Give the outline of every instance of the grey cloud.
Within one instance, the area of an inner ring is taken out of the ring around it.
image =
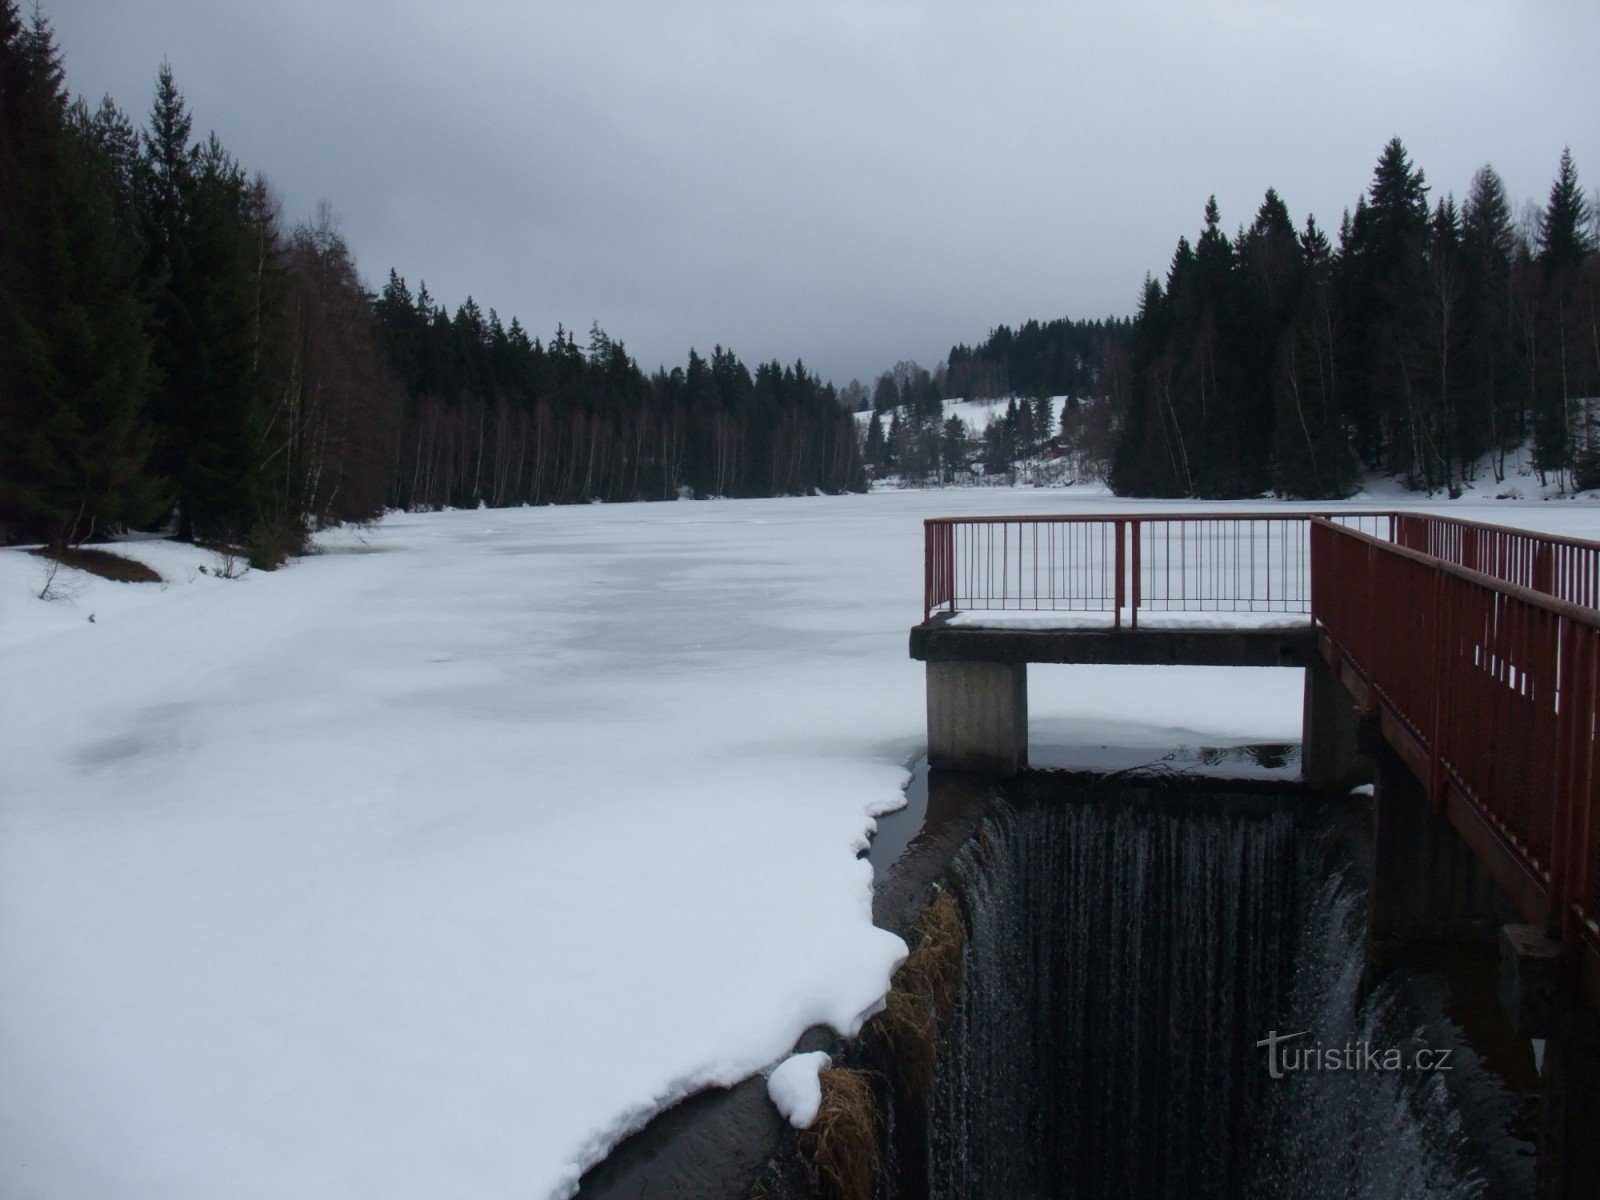
[[[599,4],[289,2],[249,6],[194,0],[48,0],[74,89],[144,114],[158,62],[169,57],[197,121],[275,183],[293,217],[329,198],[370,280],[394,266],[452,304],[471,294],[540,335],[598,320],[648,367],[721,342],[750,360],[800,357],[840,383],[909,356],[929,363],[1000,321],[1130,312],[1145,271],[1162,272],[1178,235],[1195,233],[1207,195],[1216,193],[1229,229],[1248,220],[1268,185],[1277,186],[1298,221],[1310,210],[1331,228],[1364,186],[1383,141],[1398,132],[1438,192],[1464,193],[1475,168],[1493,161],[1516,198],[1543,199],[1563,145],[1571,144],[1589,187],[1600,181],[1600,127],[1590,57],[1600,38],[1600,9],[1591,4],[1156,3],[1041,5],[703,3]]]

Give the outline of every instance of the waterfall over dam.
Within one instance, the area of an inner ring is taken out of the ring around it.
[[[1485,1071],[1440,1010],[1429,1010],[1404,970],[1360,1002],[1366,893],[1346,848],[1301,797],[1107,779],[1043,798],[1024,794],[996,804],[953,863],[953,882],[968,928],[961,996],[943,1042],[929,1110],[928,1183],[932,1197],[1449,1197],[1526,1194],[1532,1183],[1523,1146],[1472,1137],[1474,1125],[1503,1123],[1514,1102]],[[1401,1055],[1407,1069],[1376,1069],[1368,1062],[1306,1061],[1305,1051],[1365,1046]],[[1444,1056],[1450,1072],[1411,1069],[1419,1049]],[[1276,1034],[1283,1068],[1273,1079],[1263,1041]]]

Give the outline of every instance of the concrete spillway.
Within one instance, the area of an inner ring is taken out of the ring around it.
[[[1175,1197],[1488,1197],[1532,1195],[1537,1083],[1528,1040],[1514,1036],[1495,1002],[1493,947],[1457,947],[1399,963],[1366,995],[1370,799],[1325,803],[1280,777],[1294,774],[1294,757],[1275,747],[1224,757],[1252,780],[1031,772],[1003,784],[919,771],[907,811],[885,820],[873,853],[880,871],[874,918],[916,942],[916,920],[940,891],[955,898],[964,930],[958,1001],[936,1030],[932,1088],[913,1081],[894,1047],[871,1033],[853,1044],[822,1036],[812,1043],[871,1080],[877,1106],[873,1196],[888,1198]],[[726,1092],[706,1093],[663,1115],[583,1181],[584,1197],[835,1197],[768,1102],[760,1076]],[[1367,1046],[1404,1055],[1406,1069],[1311,1069],[1302,1052]],[[1413,1069],[1418,1051],[1448,1052],[1447,1071]],[[1282,1044],[1279,1079],[1260,1040],[1302,1033]],[[1185,760],[1191,769],[1223,767],[1204,751]],[[1475,978],[1448,978],[1463,955]]]
[[[962,996],[945,1040],[930,1108],[928,1190],[933,1197],[1132,1196],[1428,1197],[1527,1194],[1530,1160],[1499,1132],[1518,1102],[1488,1076],[1441,1011],[1427,1012],[1402,973],[1361,1003],[1365,888],[1324,825],[1304,815],[1305,801],[1123,783],[1051,798],[998,803],[954,862],[954,881],[969,928]],[[1417,1049],[1446,1050],[1454,1075],[1416,1070],[1306,1069],[1288,1049],[1364,1044],[1415,1059]],[[1261,1041],[1274,1033],[1306,1035],[1281,1047],[1283,1078],[1273,1079]]]

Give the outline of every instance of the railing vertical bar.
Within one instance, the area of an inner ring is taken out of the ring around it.
[[[1142,541],[1141,522],[1136,518],[1130,523],[1132,560],[1131,567],[1132,593],[1130,611],[1130,627],[1137,629],[1142,587],[1141,545]]]

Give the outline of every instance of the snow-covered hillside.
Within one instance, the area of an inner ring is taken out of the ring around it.
[[[552,508],[393,516],[376,530],[324,537],[325,553],[274,574],[217,579],[214,556],[179,546],[134,547],[172,580],[165,588],[70,577],[46,603],[39,559],[0,551],[0,1196],[54,1198],[559,1196],[621,1136],[682,1094],[770,1067],[813,1022],[849,1029],[878,1002],[902,945],[869,923],[869,868],[855,857],[924,743],[923,670],[906,657],[905,629],[920,616],[922,517],[950,513],[1157,510],[1099,494],[990,489],[761,501]],[[1298,672],[1044,667],[1031,673],[1034,742],[1162,745],[1296,739],[1301,716]],[[1450,504],[1456,514],[1600,535],[1600,511],[1583,504]]]
[[[967,425],[972,434],[980,436],[994,420],[1003,419],[1012,397],[973,398],[972,399],[948,398],[942,401],[942,419],[947,420],[953,416],[960,417]],[[1066,398],[1065,396],[1050,397],[1051,412],[1058,418]],[[864,429],[870,421],[872,414],[871,410],[855,413],[858,425]],[[886,428],[891,415],[886,412],[881,419]]]

